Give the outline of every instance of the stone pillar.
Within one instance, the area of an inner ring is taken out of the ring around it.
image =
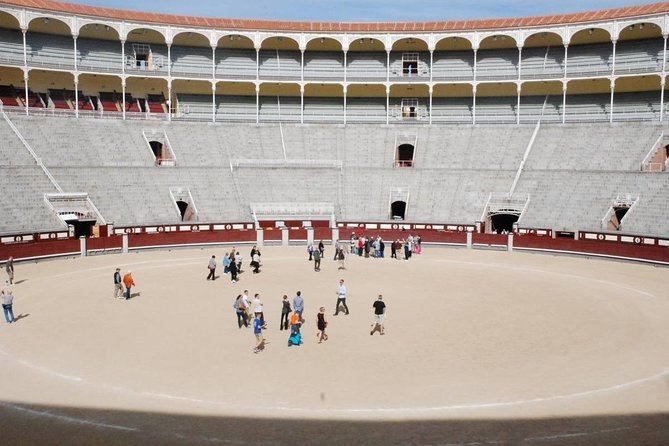
[[[512,252],[513,250],[513,239],[514,235],[513,233],[509,233],[508,235],[507,246],[507,250],[508,252]]]
[[[314,229],[312,228],[307,228],[307,244],[313,244],[314,242]]]
[[[281,227],[282,235],[282,246],[288,246],[289,244],[289,230],[287,227],[283,227],[282,229]]]
[[[128,235],[127,233],[123,233],[122,236],[122,252],[124,253],[128,253],[129,250]]]
[[[86,237],[82,236],[79,237],[80,241],[80,245],[81,257],[86,257],[87,255],[87,241]]]
[[[339,229],[337,228],[332,228],[332,244],[333,246],[337,244],[339,240]]]
[[[264,246],[264,234],[263,229],[259,227],[260,228],[256,228],[256,245],[259,247]]]
[[[472,249],[472,244],[473,246],[472,239],[473,237],[472,232],[467,232],[466,235],[466,239],[467,247],[468,249]]]

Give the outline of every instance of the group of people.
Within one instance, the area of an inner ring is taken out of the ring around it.
[[[386,243],[380,235],[375,238],[362,235],[358,237],[352,232],[350,240],[350,251],[352,255],[364,256],[366,258],[372,257],[377,258],[385,258]],[[409,260],[413,254],[421,254],[421,238],[419,235],[413,236],[410,234],[404,239],[397,239],[390,242],[391,258],[399,259],[398,254],[403,252],[405,260]]]
[[[231,282],[235,284],[238,280],[238,276],[242,271],[242,257],[239,251],[233,247],[231,251],[224,254],[222,262],[223,270],[224,274],[230,274]],[[250,253],[250,265],[254,274],[260,273],[260,261],[261,253],[255,244]],[[212,255],[207,267],[210,273],[207,276],[207,280],[215,280],[216,278],[215,272],[217,264],[215,255]]]
[[[234,300],[233,307],[236,313],[238,329],[253,327],[253,332],[256,340],[253,352],[258,353],[264,350],[266,341],[262,332],[268,328],[265,319],[263,304],[258,293],[250,300],[248,290],[244,290],[243,294],[239,294]],[[291,303],[287,295],[282,295],[281,316],[279,327],[280,331],[290,331],[287,346],[298,346],[303,343],[301,329],[305,321],[303,317],[305,303],[300,291],[297,291]],[[386,332],[384,327],[386,306],[383,300],[383,296],[379,294],[377,300],[373,303],[374,321],[370,335],[379,332],[382,336]],[[337,300],[333,316],[337,316],[342,308],[348,316],[349,309],[346,303],[347,291],[344,279],[341,279],[336,290]],[[318,344],[329,339],[326,332],[328,324],[325,313],[325,307],[320,307],[316,317],[317,335]],[[251,316],[253,320],[250,324]]]
[[[320,272],[321,262],[325,250],[324,245],[321,239],[316,250],[311,242],[307,246],[307,252],[309,255],[309,261],[313,260],[314,264],[314,272]],[[341,247],[339,243],[336,243],[335,248],[335,252],[333,260],[338,261],[338,270],[346,269],[345,266],[346,253],[344,248]]]
[[[116,269],[113,275],[114,289],[114,298],[117,298],[127,300],[131,298],[131,288],[135,286],[134,279],[130,270],[127,271],[125,275],[121,276],[121,268],[116,268]]]

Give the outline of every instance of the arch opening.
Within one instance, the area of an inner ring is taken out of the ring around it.
[[[395,163],[395,167],[412,167],[414,160],[415,148],[413,144],[405,143],[398,146],[396,150]]]
[[[490,219],[492,232],[499,234],[512,233],[514,229],[514,224],[519,220],[519,214],[511,213],[499,213],[490,215]]]
[[[391,203],[391,220],[405,220],[406,208],[406,201],[395,201]]]

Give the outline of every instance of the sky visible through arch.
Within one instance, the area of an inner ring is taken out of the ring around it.
[[[493,18],[517,17],[571,13],[653,3],[648,1],[620,0],[520,0],[510,1],[488,0],[283,0],[251,0],[246,2],[237,0],[197,0],[193,1],[173,0],[147,0],[139,2],[135,0],[72,0],[68,2],[88,5],[159,13],[226,18],[245,18],[302,21],[371,22],[439,21]]]

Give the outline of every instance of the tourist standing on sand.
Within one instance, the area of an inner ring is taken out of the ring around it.
[[[347,315],[349,314],[349,310],[346,303],[347,293],[347,288],[344,282],[344,279],[341,279],[338,287],[336,291],[337,297],[336,310],[333,316],[337,316],[339,312],[340,304],[344,306],[345,314]]]
[[[216,255],[212,255],[211,259],[209,261],[208,265],[209,273],[206,279],[209,280],[215,280],[216,261],[215,256]]]
[[[321,306],[319,312],[317,316],[317,322],[318,334],[317,332],[318,343],[321,343],[323,340],[328,341],[328,336],[325,332],[327,326],[327,322],[325,319],[325,308]]]
[[[260,314],[256,312],[253,324],[254,333],[256,340],[256,345],[253,351],[254,353],[258,353],[264,350],[264,340],[262,332],[263,326],[260,318]]]
[[[264,330],[266,327],[264,317],[264,313],[263,304],[260,298],[259,292],[254,295],[253,304],[253,309],[255,314],[257,315],[259,314]]]
[[[315,250],[313,253],[314,265],[314,271],[316,272],[320,272],[321,257],[321,253],[319,250]]]
[[[297,291],[295,296],[293,300],[293,307],[294,313],[298,315],[300,319],[301,321],[304,309],[304,301],[301,295],[301,291]]]
[[[16,321],[13,313],[13,295],[11,289],[1,290],[2,305],[6,322],[10,324]]]
[[[231,258],[230,261],[229,269],[231,277],[231,281],[232,283],[236,283],[238,270],[237,265],[234,258]]]
[[[243,297],[240,293],[237,297],[233,306],[236,312],[238,324],[238,326],[241,330],[242,325],[248,328],[248,322],[246,314],[246,308],[244,302]]]
[[[289,330],[289,315],[292,311],[287,294],[283,296],[282,304],[281,319],[280,326],[280,330]]]
[[[7,261],[5,267],[8,278],[9,284],[12,285],[14,281],[14,260],[12,256],[10,256]]]
[[[131,295],[131,288],[136,285],[135,284],[134,279],[130,270],[129,269],[125,275],[124,274],[123,281],[124,285],[126,288],[125,294],[125,298],[126,300],[130,299]]]
[[[123,285],[122,278],[120,272],[120,268],[116,268],[115,272],[113,276],[114,288],[114,297],[117,298],[123,298]]]
[[[373,325],[373,329],[370,333],[371,336],[377,331],[379,331],[381,335],[384,335],[385,333],[384,329],[385,313],[386,306],[382,299],[381,293],[373,304],[375,321]]]

